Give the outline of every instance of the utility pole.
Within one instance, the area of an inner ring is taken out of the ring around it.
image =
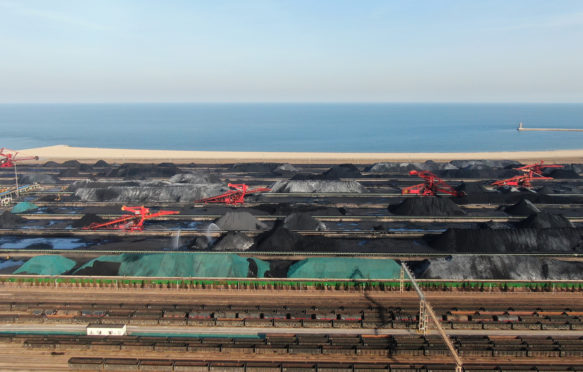
[[[15,162],[14,164],[15,180],[16,189],[16,193],[17,199],[19,196],[19,190],[18,181],[17,166]]]
[[[439,334],[440,334],[453,357],[456,364],[456,372],[463,372],[463,363],[451,341],[445,332],[439,320],[418,285],[409,269],[403,261],[401,265],[404,272],[409,278],[420,299],[420,309],[418,331],[426,335],[429,329],[431,319],[435,325]]]

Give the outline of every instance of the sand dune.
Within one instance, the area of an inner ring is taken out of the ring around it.
[[[486,159],[493,160],[506,159],[522,161],[537,161],[541,160],[559,162],[583,162],[583,149],[573,150],[498,152],[448,153],[341,153],[289,152],[249,152],[149,150],[98,148],[72,147],[65,145],[52,146],[19,150],[23,154],[40,156],[39,162],[54,161],[77,160],[84,162],[93,162],[101,159],[111,162],[164,162],[187,163],[191,162],[212,163],[257,162],[322,163],[330,164],[341,163],[372,163],[386,161],[422,161],[426,160],[443,161],[449,161],[459,159]]]

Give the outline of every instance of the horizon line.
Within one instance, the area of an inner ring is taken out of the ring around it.
[[[95,105],[104,104],[469,104],[467,105],[476,104],[583,104],[583,101],[65,101],[67,102],[59,101],[50,102],[38,101],[33,101],[29,102],[0,102],[0,105],[25,105],[29,104],[40,105],[56,105],[60,104],[67,105],[80,104]]]

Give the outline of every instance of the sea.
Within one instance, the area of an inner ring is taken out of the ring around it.
[[[465,104],[337,103],[142,103],[138,104],[0,104],[0,146],[16,150],[62,144],[73,146],[140,149],[230,151],[354,152],[461,152],[578,149],[583,148],[583,132],[519,132],[515,129],[522,120],[525,127],[566,128],[583,128],[583,104]]]

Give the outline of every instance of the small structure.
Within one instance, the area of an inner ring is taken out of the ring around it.
[[[88,336],[123,336],[127,335],[127,330],[125,324],[89,324],[86,329]]]

